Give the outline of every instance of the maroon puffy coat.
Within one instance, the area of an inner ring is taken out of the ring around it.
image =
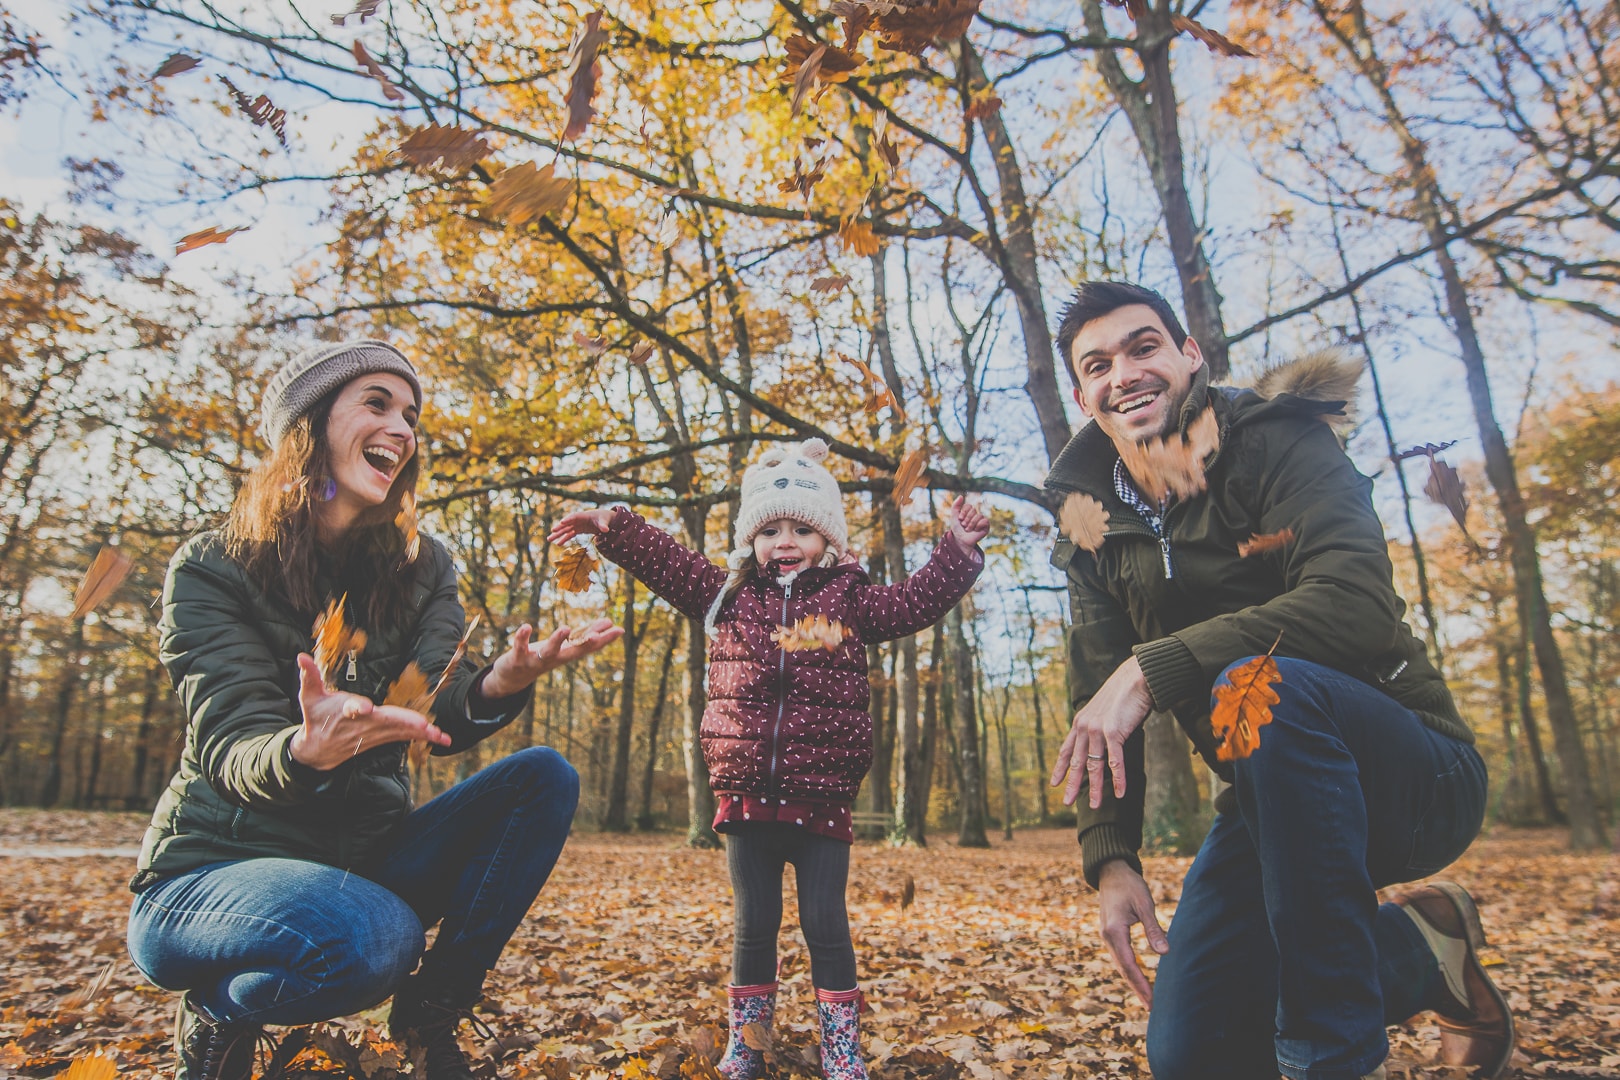
[[[983,568],[983,555],[947,537],[924,566],[903,583],[874,587],[861,567],[806,568],[785,588],[763,574],[753,574],[719,613],[709,649],[708,703],[701,725],[702,747],[715,792],[852,801],[872,762],[872,725],[865,645],[913,634],[936,622],[965,595]],[[607,531],[597,538],[597,549],[689,617],[701,621],[727,579],[727,572],[624,508],[618,508]],[[839,648],[784,652],[772,640],[773,631],[819,613],[852,631]]]

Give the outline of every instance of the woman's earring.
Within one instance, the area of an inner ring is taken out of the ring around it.
[[[320,496],[323,501],[329,502],[334,498],[337,493],[337,485],[335,479],[328,477],[325,480],[320,490]]]

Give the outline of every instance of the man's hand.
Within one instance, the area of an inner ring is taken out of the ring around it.
[[[570,641],[571,628],[563,625],[537,644],[533,640],[533,628],[525,622],[515,633],[512,646],[494,661],[491,671],[484,677],[481,691],[485,698],[498,699],[523,691],[539,676],[560,666],[596,652],[621,636],[624,631],[607,618],[600,618],[586,627],[579,639]]]
[[[294,759],[317,770],[330,770],[368,749],[389,743],[421,740],[447,747],[453,740],[419,712],[397,706],[378,705],[360,695],[327,689],[318,665],[309,654],[298,654],[300,683],[299,702],[304,720],[301,728],[293,737],[289,748]]]
[[[606,532],[611,523],[613,512],[612,508],[600,508],[595,510],[570,512],[564,516],[551,531],[547,538],[554,544],[563,544],[582,534],[600,534]]]
[[[1112,776],[1115,798],[1122,798],[1127,790],[1123,747],[1126,740],[1145,720],[1154,705],[1138,660],[1133,656],[1120,665],[1085,706],[1076,714],[1071,730],[1061,747],[1051,779],[1051,786],[1057,786],[1068,776],[1063,798],[1064,805],[1072,805],[1078,797],[1082,775],[1088,777],[1091,809],[1100,808],[1103,792],[1103,768],[1105,761]]]
[[[989,519],[976,507],[970,505],[964,497],[959,496],[951,503],[947,505],[945,512],[948,530],[964,547],[973,547],[988,535],[989,527]]]
[[[1099,880],[1099,929],[1104,944],[1121,973],[1143,1003],[1152,1006],[1152,987],[1135,954],[1131,938],[1132,926],[1139,923],[1143,926],[1149,946],[1161,956],[1169,951],[1168,937],[1156,917],[1154,901],[1144,879],[1123,860],[1115,859],[1103,864]]]

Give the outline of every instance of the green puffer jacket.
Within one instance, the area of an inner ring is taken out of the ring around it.
[[[1231,766],[1216,760],[1209,697],[1218,674],[1235,661],[1267,652],[1282,634],[1275,653],[1327,665],[1375,686],[1416,712],[1429,727],[1467,742],[1474,741],[1442,678],[1402,618],[1406,607],[1394,590],[1384,531],[1371,502],[1372,482],[1358,472],[1321,416],[1338,413],[1343,403],[1314,401],[1283,392],[1270,400],[1246,390],[1208,387],[1200,378],[1183,410],[1183,427],[1209,401],[1219,422],[1220,448],[1206,464],[1207,491],[1169,506],[1164,523],[1172,577],[1165,574],[1166,552],[1141,516],[1115,495],[1112,473],[1119,454],[1095,423],[1079,431],[1054,463],[1045,485],[1056,493],[1082,492],[1098,499],[1109,514],[1108,531],[1095,554],[1060,539],[1051,562],[1066,574],[1072,617],[1068,638],[1071,703],[1076,712],[1134,651],[1157,707],[1171,711],[1209,765],[1230,780]],[[1084,874],[1094,888],[1103,862],[1120,857],[1139,869],[1145,779],[1143,733],[1139,728],[1125,744],[1126,796],[1117,801],[1108,783],[1100,809],[1090,810],[1085,788],[1077,801]],[[1242,558],[1239,542],[1286,529],[1295,535],[1279,552]]]
[[[413,807],[405,743],[379,746],[328,772],[319,772],[292,760],[287,746],[299,726],[297,653],[311,651],[313,616],[293,610],[281,597],[264,593],[226,553],[219,534],[205,531],[184,544],[171,561],[165,584],[160,653],[189,720],[179,768],[161,797],[144,839],[132,890],[212,862],[260,857],[291,857],[362,871]],[[410,598],[415,617],[398,627],[368,628],[367,646],[338,679],[338,688],[382,701],[390,684],[413,659],[430,678],[445,669],[465,627],[452,558],[442,545],[424,534],[419,572]],[[475,689],[483,674],[477,664],[465,658],[435,702],[432,720],[454,739],[451,747],[434,747],[435,754],[461,751],[498,730],[522,709],[532,692],[487,702]],[[343,591],[336,583],[318,583],[335,597]]]

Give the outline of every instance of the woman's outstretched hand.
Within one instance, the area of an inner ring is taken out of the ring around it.
[[[975,507],[969,504],[964,497],[959,496],[945,508],[949,532],[965,547],[971,547],[977,544],[987,536],[989,531],[989,518]]]
[[[452,739],[419,712],[397,706],[377,705],[367,697],[327,688],[319,667],[311,655],[300,653],[297,659],[300,679],[299,701],[303,718],[302,728],[293,735],[290,748],[293,759],[318,770],[327,771],[358,755],[361,751],[396,742],[423,741],[448,747]]]
[[[485,698],[496,699],[520,692],[533,683],[537,677],[562,665],[592,654],[619,638],[625,632],[608,618],[599,618],[574,637],[569,626],[560,627],[543,640],[535,642],[533,629],[528,623],[520,626],[509,649],[495,660],[491,671],[485,676],[481,689]],[[599,513],[593,511],[567,515],[557,528],[561,530],[569,518]]]
[[[547,538],[553,543],[558,544],[565,543],[582,534],[600,534],[608,530],[614,511],[610,508],[600,508],[595,510],[571,512],[565,515],[554,527]]]

